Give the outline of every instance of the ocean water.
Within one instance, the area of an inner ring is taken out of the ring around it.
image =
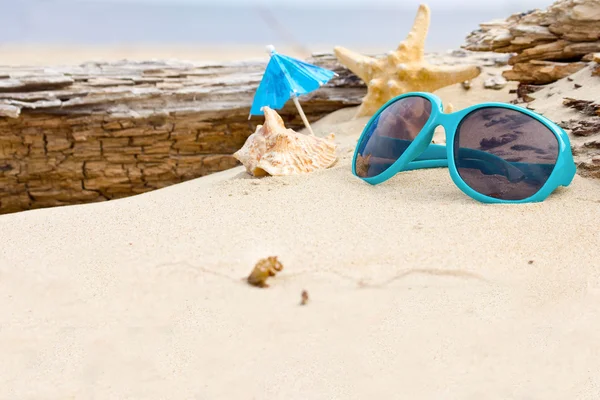
[[[66,0],[0,0],[0,9],[9,11],[0,13],[0,44],[70,44],[111,45],[130,44],[227,45],[286,44],[323,48],[338,45],[383,48],[393,48],[404,38],[413,22],[417,7],[399,0],[397,4],[382,6],[311,5],[300,2],[278,6],[259,6],[250,1],[242,5],[228,6],[217,3],[209,4],[155,3],[90,0],[86,1]],[[487,6],[456,6],[432,7],[431,26],[426,44],[428,52],[460,47],[469,32],[478,28],[478,23],[508,16],[512,13],[526,10],[527,1],[492,2]]]

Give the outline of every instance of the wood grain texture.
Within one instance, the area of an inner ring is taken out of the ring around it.
[[[600,0],[557,0],[545,10],[537,10],[512,15],[506,19],[480,24],[480,28],[467,36],[464,48],[473,51],[492,51],[502,53],[516,53],[508,60],[513,68],[504,72],[504,78],[530,84],[545,84],[552,83],[584,68],[596,52],[600,52]]]

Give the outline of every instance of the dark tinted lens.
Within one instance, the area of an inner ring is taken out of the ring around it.
[[[488,196],[506,200],[519,200],[527,198],[538,192],[547,180],[555,165],[558,155],[558,141],[552,131],[539,121],[521,112],[501,107],[489,107],[475,110],[466,116],[461,122],[457,130],[454,143],[454,155],[459,174],[468,186],[480,193]]]
[[[379,114],[370,126],[359,144],[355,167],[357,175],[361,177],[373,177],[379,175],[392,165],[403,153],[427,122],[431,114],[432,105],[428,99],[415,96],[401,99],[392,104]]]

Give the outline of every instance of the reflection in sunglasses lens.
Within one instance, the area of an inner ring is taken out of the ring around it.
[[[462,119],[457,130],[454,141],[454,156],[459,175],[470,188],[484,195],[505,200],[521,200],[533,196],[546,183],[556,163],[558,156],[558,141],[553,132],[540,121],[522,112],[502,107],[487,107],[474,110]]]
[[[430,101],[420,96],[404,97],[395,102],[382,111],[370,125],[358,147],[355,165],[355,171],[359,177],[374,177],[384,172],[400,157],[420,132],[430,118],[432,106]]]

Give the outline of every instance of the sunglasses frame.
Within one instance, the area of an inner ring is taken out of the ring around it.
[[[560,186],[568,186],[572,181],[576,173],[576,166],[573,159],[569,138],[566,132],[552,121],[527,109],[512,104],[495,102],[488,102],[474,105],[456,112],[450,113],[444,113],[442,100],[434,94],[425,92],[410,92],[398,96],[388,101],[370,118],[358,140],[352,160],[352,173],[369,184],[376,185],[384,182],[400,172],[418,169],[448,167],[453,181],[460,190],[475,200],[485,203],[522,203],[541,202]],[[528,198],[517,200],[504,200],[482,194],[469,187],[460,176],[456,166],[454,155],[454,141],[459,125],[464,118],[475,110],[490,107],[498,107],[518,111],[535,119],[547,127],[556,137],[558,144],[558,155],[554,168],[544,185],[534,194]],[[399,158],[388,168],[378,175],[371,177],[360,177],[356,172],[356,160],[361,143],[373,123],[384,110],[397,101],[408,97],[422,97],[430,101],[432,106],[431,114],[428,120],[416,137]],[[442,126],[446,134],[446,145],[438,145],[432,143],[434,131],[438,126]],[[426,149],[434,158],[416,160]]]

